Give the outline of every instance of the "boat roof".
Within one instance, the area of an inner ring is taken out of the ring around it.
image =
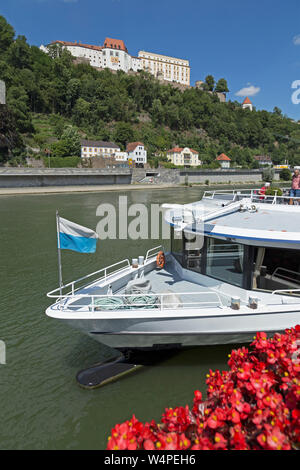
[[[225,194],[221,192],[213,196],[204,196],[202,200],[184,206],[184,213],[189,215],[185,217],[185,224],[181,223],[181,227],[187,232],[193,232],[211,237],[234,240],[242,244],[300,249],[300,205],[289,205],[289,198],[284,197],[280,198],[269,197],[263,198],[257,195],[232,193]],[[175,224],[174,221],[174,211],[170,210],[166,217],[167,222],[179,230],[179,210],[175,209]]]

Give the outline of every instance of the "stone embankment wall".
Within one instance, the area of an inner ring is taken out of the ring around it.
[[[155,169],[140,169],[136,168],[133,170],[132,181],[134,183],[143,182],[152,179],[153,183],[162,184],[213,184],[250,183],[255,183],[262,182],[262,171],[258,170],[190,170],[168,169],[161,168]],[[275,181],[279,181],[279,172],[275,172]]]
[[[39,169],[17,168],[12,169],[8,168],[0,169],[0,188],[36,187],[57,186],[107,185],[120,184],[131,184],[131,172],[127,169],[111,169],[107,170],[95,169]]]
[[[171,185],[190,184],[201,184],[205,185],[214,184],[255,184],[262,182],[262,172],[258,170],[246,171],[248,170],[190,170],[168,169],[161,168],[157,169],[147,169],[135,168],[131,170],[127,168],[118,167],[118,168],[100,169],[102,168],[66,168],[58,169],[36,168],[0,168],[0,188],[58,186],[68,186],[129,184],[146,183]],[[279,181],[279,171],[275,175],[275,180]]]

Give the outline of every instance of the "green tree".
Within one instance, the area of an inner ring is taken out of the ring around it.
[[[81,149],[80,140],[80,136],[78,132],[75,128],[71,126],[67,126],[64,131],[60,140],[56,142],[51,145],[51,152],[52,156],[57,157],[71,157],[80,156]]]
[[[227,82],[224,78],[220,78],[217,83],[215,88],[215,92],[225,93],[229,92],[228,85],[227,87]]]
[[[164,123],[164,109],[160,99],[154,99],[150,112],[154,125],[160,125]]]
[[[292,175],[289,169],[287,168],[283,168],[280,172],[280,179],[284,181],[290,181],[292,177]]]
[[[0,53],[2,53],[6,51],[10,46],[13,42],[15,34],[15,32],[12,26],[7,23],[6,19],[2,16],[0,16]]]
[[[31,68],[31,58],[30,47],[27,43],[26,36],[18,36],[16,40],[11,44],[7,52],[8,63],[14,67],[18,69],[27,68]]]
[[[113,136],[116,142],[120,144],[122,144],[121,145],[123,149],[125,148],[127,143],[133,141],[134,137],[134,133],[132,127],[130,123],[122,122],[118,122],[116,126]]]
[[[205,90],[210,91],[214,91],[215,84],[215,80],[213,76],[211,75],[207,75],[205,79],[204,88]]]
[[[7,104],[9,108],[12,112],[14,116],[16,122],[16,126],[19,132],[23,133],[28,132],[32,132],[33,128],[31,120],[28,95],[25,90],[22,86],[14,86],[9,89],[7,95]]]

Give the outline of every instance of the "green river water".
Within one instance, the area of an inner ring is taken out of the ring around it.
[[[142,421],[159,418],[166,407],[191,404],[195,388],[205,391],[205,376],[209,369],[226,368],[227,355],[233,346],[219,346],[203,347],[182,351],[154,366],[145,368],[116,382],[95,390],[89,391],[80,388],[75,379],[77,371],[109,357],[108,350],[87,336],[45,315],[45,309],[52,302],[45,295],[58,285],[55,212],[58,208],[61,216],[95,230],[99,217],[95,216],[98,204],[111,203],[118,207],[119,195],[128,196],[128,205],[135,203],[151,204],[164,202],[183,203],[199,200],[201,196],[200,188],[183,188],[177,189],[118,192],[80,193],[50,195],[0,196],[0,293],[0,339],[6,343],[6,365],[0,365],[1,420],[0,449],[105,449],[110,430],[117,423],[130,418],[133,413]],[[159,244],[157,240],[104,240],[98,242],[97,253],[88,255],[67,251],[62,252],[64,281],[69,281],[123,259],[145,254],[148,249]]]

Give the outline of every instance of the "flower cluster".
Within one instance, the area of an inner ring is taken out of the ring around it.
[[[257,333],[249,349],[244,347],[231,352],[228,363],[229,371],[210,371],[207,375],[207,398],[203,401],[201,391],[194,391],[193,407],[186,406],[166,409],[160,424],[153,421],[143,424],[133,416],[131,420],[115,426],[112,430],[107,446],[107,450],[187,450],[290,450],[300,447],[300,326],[286,330],[284,334],[276,333],[271,339],[264,333]]]

